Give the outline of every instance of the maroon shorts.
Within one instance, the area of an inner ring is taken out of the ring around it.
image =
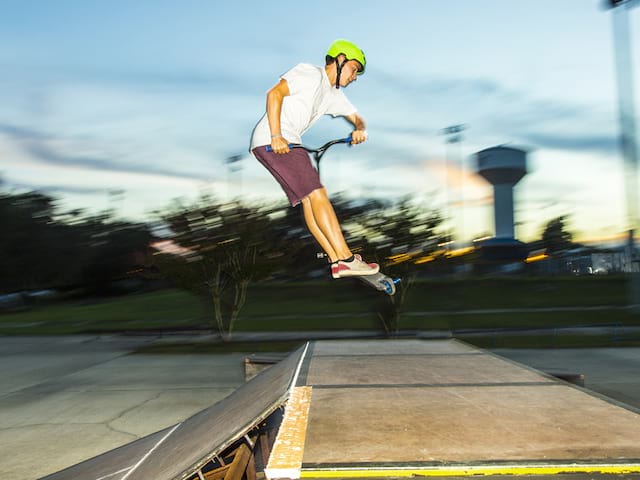
[[[298,205],[302,199],[315,190],[323,187],[320,181],[319,174],[312,165],[308,152],[302,148],[293,148],[286,154],[278,154],[266,151],[266,146],[261,146],[253,149],[253,153],[256,157],[269,171],[278,182],[286,194],[292,206]]]

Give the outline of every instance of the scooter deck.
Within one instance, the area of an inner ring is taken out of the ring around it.
[[[396,283],[400,282],[400,278],[393,279],[381,272],[379,272],[373,275],[363,275],[355,277],[364,283],[370,286],[391,296],[396,293]]]

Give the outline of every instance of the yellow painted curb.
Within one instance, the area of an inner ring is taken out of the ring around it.
[[[374,468],[368,469],[364,468],[352,469],[302,469],[300,478],[358,478],[391,477],[412,477],[416,476],[433,477],[460,476],[516,475],[544,475],[590,473],[609,474],[625,474],[640,473],[640,464],[562,464],[560,465],[509,465],[432,467],[416,468]]]

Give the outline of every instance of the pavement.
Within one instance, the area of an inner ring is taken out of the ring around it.
[[[0,435],[0,478],[36,479],[177,423],[226,397],[244,383],[244,353],[218,355],[130,355],[138,347],[158,341],[157,337],[95,336],[73,336],[69,337],[0,337]],[[598,349],[544,350],[494,350],[497,354],[544,371],[568,371],[585,374],[587,387],[640,409],[640,348]]]
[[[0,430],[0,478],[36,479],[130,442],[183,420],[229,395],[244,383],[243,354],[214,355],[129,355],[134,349],[157,340],[151,337],[87,336],[67,337],[0,337]]]
[[[491,350],[496,354],[541,371],[552,373],[579,373],[585,376],[585,388],[592,390],[613,399],[640,409],[640,348],[627,348],[552,349],[497,349]]]

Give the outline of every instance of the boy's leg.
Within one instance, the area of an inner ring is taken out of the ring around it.
[[[379,271],[379,265],[365,263],[359,255],[353,255],[347,245],[334,210],[329,200],[325,188],[315,190],[302,200],[307,224],[311,232],[329,256],[332,263],[331,272],[333,278],[363,275],[373,275]]]
[[[354,256],[347,245],[334,210],[329,200],[326,190],[322,187],[317,171],[312,167],[308,153],[301,149],[293,149],[287,154],[279,155],[272,152],[267,152],[265,146],[254,148],[253,152],[257,159],[268,169],[284,190],[292,205],[303,203],[305,220],[311,233],[328,255],[332,263],[332,277],[337,278],[358,275],[372,275],[379,271],[379,265],[365,263],[358,254]]]
[[[329,256],[331,262],[334,262],[351,257],[352,253],[346,243],[336,215],[327,195],[326,189],[321,188],[315,190],[303,199],[303,206],[305,214],[305,218],[309,230]]]
[[[339,259],[331,244],[317,224],[313,212],[310,197],[305,197],[302,201],[304,215],[305,221],[310,232],[327,255],[332,263],[338,261]]]

